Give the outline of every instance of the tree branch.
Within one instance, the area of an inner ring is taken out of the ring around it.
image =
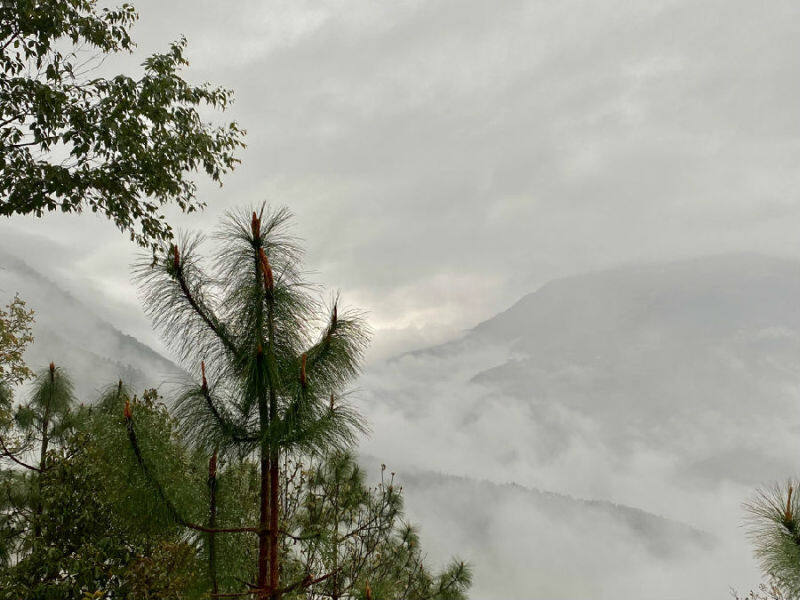
[[[215,405],[207,385],[204,379],[204,385],[201,386],[201,390],[208,407],[215,419],[223,430],[223,431],[230,432],[229,434],[232,439],[237,442],[252,443],[258,441],[259,438],[242,435],[234,431],[235,427],[224,418]]]
[[[312,578],[309,574],[305,578],[278,590],[278,593],[282,595],[300,588],[305,588],[323,581],[331,577],[342,569],[337,569],[317,578]]]
[[[254,527],[220,528],[212,528],[199,525],[191,522],[182,517],[168,497],[160,483],[152,474],[144,461],[135,432],[132,419],[126,413],[126,421],[128,436],[138,463],[146,477],[155,487],[158,495],[164,503],[173,519],[178,523],[190,529],[206,533],[240,533],[244,532],[259,533],[259,529]]]
[[[0,456],[4,456],[10,459],[17,464],[29,470],[41,473],[44,469],[27,464],[16,457],[6,446],[1,436],[0,439],[0,448],[2,448],[2,453]]]
[[[180,287],[182,293],[189,304],[196,313],[220,340],[223,344],[233,355],[238,357],[240,353],[238,349],[232,341],[224,331],[217,318],[210,314],[199,304],[190,290],[184,275],[182,265],[177,263],[175,271],[175,277]],[[175,250],[177,259],[177,247],[173,246]]]

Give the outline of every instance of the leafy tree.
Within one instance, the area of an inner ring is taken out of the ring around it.
[[[24,352],[28,345],[34,341],[31,331],[33,320],[33,311],[26,308],[26,303],[16,295],[4,308],[0,308],[0,385],[7,388],[5,393],[10,393],[8,387],[20,383],[32,375],[31,371],[26,365],[23,359]]]
[[[47,211],[79,212],[86,208],[104,214],[141,245],[153,244],[171,237],[171,230],[160,209],[172,201],[186,213],[204,207],[195,197],[196,185],[189,173],[202,170],[216,182],[238,162],[234,154],[241,146],[244,132],[234,123],[218,127],[202,121],[199,111],[206,106],[223,109],[233,100],[231,91],[209,85],[190,85],[179,73],[188,64],[184,55],[186,42],[182,37],[165,51],[145,59],[141,78],[120,74],[106,78],[96,72],[106,57],[121,52],[131,52],[134,46],[129,29],[138,16],[129,3],[114,9],[99,9],[95,0],[0,0],[0,215],[29,214],[40,216]]]
[[[202,526],[187,519],[154,476],[157,493],[177,521],[196,531],[213,534],[210,544],[213,549],[217,533],[256,534],[257,554],[249,588],[261,598],[280,598],[285,592],[307,587],[330,574],[308,573],[295,582],[281,582],[280,532],[282,527],[280,498],[282,458],[289,452],[348,446],[363,427],[357,415],[341,399],[345,386],[356,375],[368,334],[358,314],[340,312],[335,300],[325,316],[300,273],[301,251],[285,230],[290,215],[287,210],[265,211],[264,205],[259,212],[230,214],[217,237],[216,275],[206,275],[197,253],[201,237],[188,237],[180,244],[163,248],[160,260],[142,262],[138,269],[146,310],[199,381],[188,388],[176,405],[183,430],[197,446],[226,456],[257,457],[259,482],[255,503],[259,508],[257,522],[243,527]],[[146,453],[139,442],[139,426],[130,409],[126,409],[128,434],[137,459],[148,477],[156,457]],[[315,334],[316,324],[321,324],[322,332]]]

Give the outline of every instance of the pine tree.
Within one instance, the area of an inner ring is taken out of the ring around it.
[[[66,374],[51,362],[47,371],[43,371],[38,375],[32,396],[29,402],[18,409],[15,420],[24,434],[26,444],[38,443],[39,460],[38,465],[37,489],[38,495],[35,501],[34,538],[40,537],[42,531],[40,523],[43,501],[42,475],[48,468],[48,451],[50,444],[61,442],[73,426],[71,409],[74,399],[72,383]]]
[[[394,473],[387,473],[385,465],[381,465],[380,480],[374,487],[367,484],[365,474],[351,452],[334,452],[319,456],[306,457],[292,462],[286,488],[287,523],[294,534],[290,539],[294,568],[301,572],[332,572],[331,577],[307,588],[303,596],[307,600],[337,600],[358,597],[369,589],[376,598],[414,600],[463,600],[471,583],[471,568],[461,560],[453,560],[439,573],[432,572],[426,562],[416,529],[403,519],[402,487],[397,484]]]
[[[207,274],[198,255],[202,236],[185,237],[179,244],[164,247],[155,260],[141,263],[137,269],[146,311],[196,379],[180,398],[175,408],[184,433],[199,447],[207,449],[209,456],[209,526],[187,521],[156,481],[157,492],[178,522],[209,535],[210,559],[213,564],[216,534],[253,534],[257,537],[255,579],[249,590],[260,598],[279,599],[285,592],[314,584],[331,575],[306,573],[300,581],[281,582],[280,546],[281,520],[280,491],[282,460],[287,453],[345,447],[353,443],[356,434],[365,428],[357,414],[342,400],[347,385],[356,375],[369,334],[358,312],[341,312],[335,297],[326,312],[301,274],[301,249],[287,232],[288,210],[270,211],[263,207],[250,213],[230,213],[215,239],[217,247],[213,262],[213,275]],[[221,527],[215,522],[216,457],[258,457],[258,524],[242,527]],[[147,474],[155,457],[145,456],[138,441],[135,416],[129,403],[124,408],[129,438],[139,464]]]
[[[72,384],[69,378],[63,370],[50,363],[49,368],[37,373],[30,399],[15,410],[12,419],[6,419],[0,434],[0,457],[14,464],[15,470],[2,472],[2,483],[6,488],[5,501],[2,506],[2,529],[4,533],[1,553],[7,561],[13,555],[23,554],[38,543],[41,537],[44,499],[46,493],[45,476],[50,467],[49,462],[50,452],[58,447],[70,433],[74,425],[72,409],[74,398]],[[8,391],[0,393],[10,400]],[[20,525],[30,521],[31,527]],[[28,520],[26,513],[31,515]]]

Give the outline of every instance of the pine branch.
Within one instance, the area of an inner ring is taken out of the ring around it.
[[[7,457],[17,464],[29,470],[41,473],[43,470],[42,468],[33,466],[26,463],[17,458],[6,446],[4,440],[0,436],[0,447],[2,450],[1,456]]]
[[[186,279],[177,246],[173,244],[173,260],[174,276],[184,297],[194,311],[220,340],[227,349],[236,357],[240,356],[240,352],[228,335],[223,325],[208,307],[201,306],[190,289]]]
[[[159,497],[165,505],[173,520],[179,524],[196,531],[207,533],[238,533],[249,532],[258,534],[260,529],[253,527],[221,528],[214,528],[202,526],[187,520],[182,516],[167,495],[161,484],[153,475],[144,460],[135,431],[134,427],[129,403],[126,402],[125,411],[126,426],[129,440],[135,455],[136,459],[146,478],[154,487]]]
[[[256,443],[260,438],[244,435],[236,430],[235,425],[226,420],[216,406],[211,395],[205,373],[205,363],[204,360],[201,364],[202,379],[201,390],[207,406],[221,430],[233,440],[238,443]]]
[[[337,569],[317,578],[313,578],[309,575],[306,575],[306,577],[287,586],[278,590],[278,594],[282,595],[293,591],[297,589],[306,588],[324,581],[335,575],[337,573],[341,571],[341,569]]]

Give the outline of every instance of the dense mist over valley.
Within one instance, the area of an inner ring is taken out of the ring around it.
[[[729,586],[749,589],[759,580],[745,536],[742,506],[757,485],[783,479],[792,472],[799,445],[800,419],[796,407],[800,378],[800,309],[800,262],[748,254],[720,256],[616,269],[553,281],[444,345],[411,351],[369,365],[352,397],[370,421],[373,435],[361,445],[363,467],[373,478],[382,462],[395,472],[406,491],[408,516],[419,525],[432,559],[441,560],[455,552],[476,564],[475,597],[608,598],[622,597],[663,598],[657,591],[667,586],[681,597],[726,598]],[[19,260],[5,254],[0,289],[20,291],[37,311],[36,339],[27,356],[34,366],[60,361],[74,374],[82,401],[92,402],[98,390],[120,377],[139,387],[154,386],[169,394],[182,375],[174,363],[94,316],[94,312]],[[54,335],[67,322],[69,335]]]
[[[403,463],[503,484],[509,482],[584,498],[611,500],[690,525],[715,540],[695,554],[676,529],[673,552],[654,557],[617,532],[568,527],[542,546],[543,523],[579,522],[580,518],[548,519],[535,502],[497,512],[508,519],[503,537],[491,539],[491,546],[514,555],[520,575],[557,553],[559,568],[575,568],[568,580],[582,583],[573,589],[541,587],[523,575],[508,592],[516,597],[533,588],[540,597],[573,597],[591,593],[591,597],[627,597],[636,589],[650,589],[655,599],[667,581],[677,597],[727,597],[727,586],[752,587],[758,576],[745,536],[743,504],[756,485],[783,480],[794,471],[800,421],[796,407],[800,373],[800,305],[793,301],[800,289],[800,262],[750,255],[728,255],[660,264],[627,267],[553,281],[448,344],[399,356],[367,372],[364,385],[376,434],[365,446],[368,452],[392,454]],[[455,521],[442,527],[442,517],[427,521],[444,534],[455,527]],[[484,595],[501,585],[498,580],[483,589],[479,575],[477,585]],[[476,500],[472,511],[495,505]],[[493,573],[508,560],[500,560],[485,572]],[[555,539],[565,545],[559,554],[552,549]]]

